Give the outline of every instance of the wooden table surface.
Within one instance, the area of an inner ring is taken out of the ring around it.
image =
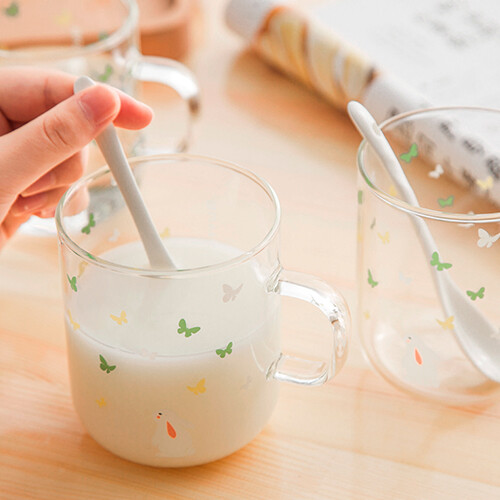
[[[17,235],[0,254],[0,498],[57,499],[343,499],[500,499],[500,402],[479,407],[452,408],[410,397],[391,386],[364,360],[357,335],[353,332],[349,359],[339,376],[318,389],[282,384],[280,401],[268,425],[254,441],[230,457],[208,465],[176,470],[150,468],[127,462],[105,451],[86,434],[73,408],[69,389],[56,239]],[[194,71],[202,87],[203,108],[190,151],[241,163],[267,179],[277,191],[283,210],[281,263],[288,268],[318,275],[340,289],[355,315],[356,180],[355,152],[360,139],[346,116],[260,62],[222,23],[223,0],[206,0],[201,3],[203,18],[198,24],[197,42],[186,64]],[[315,353],[308,334],[311,323],[324,327],[313,308],[285,299],[283,314],[285,348],[293,354]],[[156,130],[164,130],[171,121],[168,109],[163,110],[157,88],[148,89],[145,98],[157,107]]]

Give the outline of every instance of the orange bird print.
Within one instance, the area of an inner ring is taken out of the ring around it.
[[[427,387],[437,387],[438,383],[438,356],[425,343],[418,335],[413,335],[406,338],[407,347],[402,359],[404,377],[409,383],[418,387],[424,386]]]
[[[157,449],[157,455],[164,457],[184,457],[194,454],[194,450],[191,436],[188,430],[189,424],[178,417],[174,412],[162,410],[156,413],[155,418],[158,424],[156,431],[153,437],[153,444]]]
[[[166,426],[167,434],[173,439],[177,438],[177,434],[175,430],[171,424],[167,419],[166,421]],[[157,419],[161,419],[163,414],[162,412],[159,412],[156,417]]]

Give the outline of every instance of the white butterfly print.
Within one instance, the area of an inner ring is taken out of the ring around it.
[[[233,289],[230,285],[226,284],[223,284],[222,286],[224,294],[223,297],[223,302],[226,303],[230,301],[234,301],[241,290],[244,284],[240,284],[236,289]]]
[[[115,228],[112,235],[108,238],[108,241],[111,242],[116,242],[118,239],[120,235],[120,231],[116,228]]]
[[[407,276],[405,276],[401,271],[399,273],[399,277],[400,281],[407,285],[411,284],[412,280],[413,281],[411,277]]]
[[[492,236],[485,230],[479,227],[478,232],[478,238],[479,238],[477,242],[478,247],[483,248],[483,247],[490,248],[499,238],[500,240],[500,233],[496,234],[497,235]]]
[[[440,164],[436,164],[435,169],[429,172],[428,175],[429,177],[437,179],[444,173],[444,169],[443,168]]]

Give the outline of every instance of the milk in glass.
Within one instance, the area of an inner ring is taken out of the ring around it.
[[[194,465],[218,459],[235,451],[255,437],[269,418],[277,399],[277,382],[267,375],[280,356],[279,335],[279,297],[267,291],[267,280],[253,260],[216,267],[240,255],[241,251],[218,242],[199,239],[166,238],[166,246],[178,269],[200,268],[198,272],[179,270],[172,278],[140,277],[129,272],[117,272],[91,264],[82,265],[66,274],[67,307],[66,314],[67,341],[73,401],[84,425],[93,438],[115,454],[140,463],[162,466]],[[141,243],[128,243],[99,256],[107,261],[141,269],[147,268],[147,261]]]

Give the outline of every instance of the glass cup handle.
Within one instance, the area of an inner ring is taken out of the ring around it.
[[[314,361],[282,354],[270,368],[267,376],[282,381],[291,382],[303,385],[321,385],[338,373],[345,361],[348,349],[348,338],[350,331],[350,315],[346,304],[341,295],[325,282],[315,277],[306,274],[284,270],[281,270],[269,291],[285,296],[303,300],[319,308],[330,322],[333,338],[332,353],[328,361]]]
[[[198,115],[200,107],[200,96],[199,87],[195,78],[191,71],[181,63],[173,60],[161,57],[137,55],[132,68],[132,73],[133,77],[142,82],[153,82],[163,84],[170,87],[187,103],[189,116],[186,134],[179,141],[175,149],[176,152],[181,152],[186,150],[190,140],[192,125]]]

